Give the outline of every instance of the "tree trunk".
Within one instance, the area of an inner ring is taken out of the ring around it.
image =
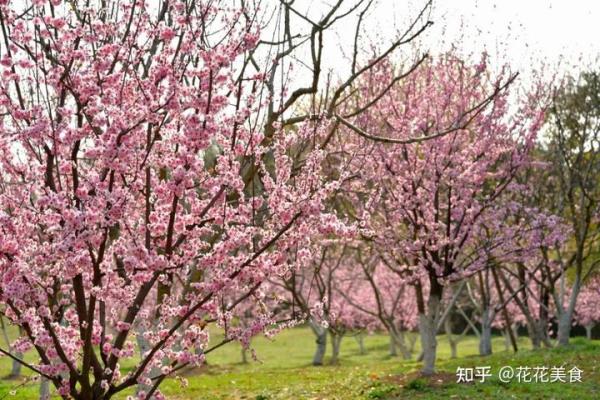
[[[538,349],[541,347],[542,343],[542,339],[541,339],[536,326],[535,325],[535,321],[534,321],[530,323],[527,323],[527,333],[529,334],[529,338],[531,341],[531,345],[534,349]]]
[[[589,340],[593,339],[592,338],[592,333],[593,325],[591,324],[585,326],[586,334],[586,338]]]
[[[549,322],[546,320],[540,322],[539,328],[538,328],[540,333],[542,342],[545,348],[551,348],[553,347],[551,341],[550,343],[550,338],[548,330]]]
[[[581,286],[581,278],[582,264],[583,262],[580,256],[578,256],[576,261],[577,269],[576,277],[571,289],[568,303],[566,307],[558,307],[559,315],[557,338],[558,342],[558,346],[565,346],[569,344],[570,335],[573,317],[577,301]],[[579,255],[581,254],[582,250],[578,249]],[[564,273],[563,275],[563,284],[564,282]]]
[[[144,338],[143,334],[144,330],[140,328],[136,337],[137,342],[140,355],[140,359],[144,360],[144,356],[146,352],[150,351],[151,347],[149,342]],[[148,393],[151,388],[147,385],[138,382],[136,389],[136,394],[144,393]]]
[[[510,328],[512,330],[514,338],[518,342],[519,337],[518,332],[518,328],[517,324],[512,324]]]
[[[450,318],[446,318],[444,322],[444,327],[445,331],[451,350],[451,358],[453,359],[457,358],[457,342],[453,337],[452,329],[451,324]]]
[[[404,334],[404,332],[400,330],[395,330],[395,328],[390,331],[390,355],[391,353],[393,343],[393,349],[395,353],[392,355],[397,355],[397,349],[399,349],[403,359],[406,360],[410,360],[412,356],[411,352],[406,345]]]
[[[418,334],[413,334],[412,332],[408,332],[408,339],[409,345],[408,350],[411,355],[411,358],[414,351],[416,342],[418,338]]]
[[[343,335],[332,332],[330,332],[331,341],[332,345],[332,353],[331,364],[337,364],[339,361],[339,356],[342,338],[343,338]]]
[[[480,355],[484,356],[491,355],[492,353],[491,335],[492,321],[493,316],[491,314],[489,306],[484,308],[482,313],[481,320],[481,333],[479,345],[479,351]]]
[[[436,335],[437,327],[437,323],[436,319],[440,306],[443,287],[437,282],[437,278],[434,277],[430,279],[430,292],[427,304],[427,312],[419,314],[419,327],[421,339],[421,345],[423,353],[423,366],[421,372],[424,376],[433,375],[435,371],[435,365],[437,345]]]
[[[241,351],[241,360],[242,364],[246,364],[248,363],[247,356],[247,348],[242,346]]]
[[[396,341],[394,337],[394,335],[390,330],[389,337],[389,355],[393,357],[395,357],[398,355],[397,350]]]
[[[505,351],[508,352],[510,348],[510,340],[509,329],[511,328],[506,327],[502,332],[502,334],[504,338]]]
[[[138,327],[136,338],[140,355],[140,359],[144,360],[144,355],[152,348],[149,342],[145,339],[143,335],[144,331],[145,331],[143,327]],[[142,392],[148,393],[152,388],[152,386],[138,383],[136,387],[136,394],[140,394]],[[162,373],[160,368],[154,367],[150,370],[149,376],[152,377],[158,376]]]
[[[359,348],[359,353],[360,355],[364,355],[366,354],[366,350],[364,344],[364,335],[361,333],[360,333],[355,336],[355,340],[357,341]]]
[[[569,344],[570,334],[572,322],[572,313],[570,310],[566,310],[560,314],[558,325],[557,337],[559,346],[565,346]]]
[[[412,357],[412,353],[408,347],[406,345],[405,337],[405,333],[404,331],[400,331],[398,336],[399,340],[399,346],[401,350],[402,354],[404,360],[410,360]]]
[[[21,362],[17,361],[18,360],[13,360],[12,362],[11,371],[9,377],[10,378],[16,378],[20,376],[21,374],[21,370],[22,366]],[[14,354],[17,359],[19,360],[23,360],[23,353],[19,352],[15,352]]]
[[[541,322],[537,321],[532,318],[527,318],[527,326],[528,334],[530,338],[532,344],[532,348],[537,349],[541,348],[541,344],[547,340],[544,338],[545,334],[544,332],[545,326],[543,327]]]
[[[48,379],[41,377],[39,395],[39,399],[42,400],[49,400],[50,398],[50,385]]]
[[[451,359],[456,359],[457,357],[457,342],[454,340],[450,340],[449,343],[450,343],[451,351]]]
[[[12,361],[11,371],[8,378],[15,378],[21,376],[21,370],[22,364],[16,360]],[[10,340],[8,336],[8,333],[5,326],[3,316],[0,315],[0,325],[4,339],[6,343],[7,348],[12,352],[12,348]],[[19,360],[23,360],[24,355],[20,352],[14,352],[15,357]],[[22,336],[23,333],[21,328],[19,328],[19,332]]]
[[[316,337],[316,345],[317,345],[312,364],[316,366],[324,365],[323,364],[324,357],[326,353],[327,335],[327,329],[314,321],[310,321],[309,325],[310,325],[312,330]]]

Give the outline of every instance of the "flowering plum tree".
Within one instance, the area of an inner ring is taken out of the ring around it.
[[[415,329],[418,323],[413,286],[411,280],[404,280],[393,269],[388,267],[383,259],[377,253],[364,247],[356,249],[355,261],[350,266],[347,279],[352,283],[349,289],[342,292],[348,303],[364,314],[379,321],[378,325],[387,330],[390,336],[390,356],[397,356],[399,350],[404,359],[411,358],[416,337],[406,338],[407,333]]]
[[[353,307],[348,303],[345,294],[350,293],[354,296],[358,293],[356,282],[348,277],[348,265],[351,260],[351,255],[348,246],[344,244],[343,235],[339,235],[336,239],[327,240],[323,238],[315,243],[314,248],[309,251],[305,249],[299,250],[296,255],[299,265],[298,269],[277,283],[284,289],[288,307],[294,313],[298,312],[308,317],[308,322],[316,338],[317,347],[313,360],[313,365],[323,365],[327,344],[327,336],[330,335],[332,347],[331,363],[337,363],[342,339],[348,330],[365,329],[368,318],[364,318],[361,311]],[[312,257],[307,256],[312,253]]]
[[[592,335],[592,330],[600,321],[600,278],[594,276],[583,288],[580,294],[579,304],[576,310],[576,319],[578,323],[586,328],[586,334],[588,339],[591,339]]]
[[[529,190],[525,185],[513,184],[511,198],[502,198],[498,200],[495,211],[482,218],[475,235],[475,256],[486,261],[487,268],[476,272],[473,278],[475,290],[469,292],[474,306],[478,311],[481,324],[480,347],[480,354],[484,355],[491,354],[491,329],[495,319],[502,316],[504,327],[513,324],[506,308],[510,302],[516,301],[525,308],[524,313],[530,316],[532,327],[532,337],[543,338],[547,337],[534,332],[543,332],[549,321],[549,292],[541,281],[549,273],[550,267],[547,260],[543,258],[541,249],[546,249],[564,241],[565,234],[568,230],[558,217],[543,213],[536,208],[528,207],[514,199],[527,196]],[[538,300],[543,306],[541,312],[535,313],[529,307],[533,305],[525,299],[533,293],[540,294]],[[524,279],[518,279],[519,271],[530,276]],[[508,331],[514,348],[517,346],[511,331]],[[513,278],[502,282],[505,273]],[[539,315],[541,321],[534,321],[533,315]],[[537,338],[534,347],[539,345]],[[510,282],[519,282],[516,286]],[[515,191],[520,196],[514,196]]]
[[[362,180],[372,193],[364,212],[365,234],[396,263],[395,268],[426,278],[426,286],[416,283],[416,297],[424,361],[423,374],[433,374],[436,350],[436,334],[441,313],[441,301],[447,282],[460,280],[486,267],[485,260],[472,254],[477,230],[485,216],[496,211],[499,207],[493,207],[500,195],[508,189],[516,173],[525,163],[543,117],[536,92],[532,95],[533,101],[525,101],[516,113],[509,112],[506,85],[514,80],[506,68],[497,75],[492,74],[484,56],[478,65],[470,65],[454,55],[449,54],[427,62],[407,78],[403,85],[381,97],[373,108],[359,116],[341,117],[342,124],[368,141],[378,142],[370,163],[362,169]],[[384,65],[365,78],[358,103],[367,105],[378,94],[384,77],[390,74],[389,65]],[[415,144],[409,139],[424,135],[430,139]]]
[[[34,350],[40,361],[23,364],[52,382],[62,398],[105,399],[140,383],[139,399],[162,398],[158,388],[162,381],[187,365],[198,365],[219,343],[212,343],[206,325],[229,326],[244,301],[260,301],[258,291],[267,277],[284,276],[295,266],[287,257],[291,249],[309,244],[312,235],[335,230],[341,223],[324,209],[324,201],[337,187],[335,180],[325,185],[320,176],[328,141],[339,130],[340,122],[332,119],[354,82],[403,44],[409,42],[430,25],[423,18],[427,6],[409,29],[362,67],[356,42],[350,74],[322,103],[322,109],[297,107],[305,97],[314,99],[320,90],[324,38],[330,27],[352,13],[358,14],[357,39],[368,2],[359,0],[345,9],[339,0],[317,20],[298,11],[291,2],[282,2],[264,10],[260,1],[78,1],[42,0],[20,2],[1,0],[0,7],[0,301],[2,313],[24,330],[24,337],[13,348]],[[287,79],[292,57],[308,54],[310,84],[293,89]],[[230,329],[224,341],[247,338],[274,322],[267,311],[247,329]],[[136,338],[142,358],[127,374],[121,373],[121,362],[136,355]],[[268,21],[273,14],[279,16],[274,30]],[[0,352],[16,359],[8,348]]]
[[[554,249],[560,264],[560,277],[558,285],[551,286],[551,293],[556,305],[558,320],[558,345],[568,344],[578,297],[583,283],[600,264],[600,257],[595,244],[600,238],[600,231],[597,224],[600,194],[600,84],[600,75],[596,72],[584,72],[576,79],[569,76],[555,95],[548,122],[549,142],[544,148],[545,161],[549,162],[548,174],[543,175],[545,191],[548,195],[545,201],[553,211],[568,221],[572,231],[572,240],[561,246]],[[572,283],[567,282],[567,270],[572,276]],[[570,290],[567,298],[565,289],[568,285]]]

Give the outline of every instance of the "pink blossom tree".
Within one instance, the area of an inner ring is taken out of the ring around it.
[[[583,288],[580,294],[579,303],[576,310],[576,321],[578,323],[586,328],[586,335],[588,339],[592,339],[592,330],[600,321],[600,278],[596,276],[591,279]]]
[[[325,208],[325,201],[336,189],[336,179],[325,185],[321,177],[328,144],[341,125],[334,115],[357,80],[405,43],[422,33],[431,24],[423,18],[430,2],[406,32],[395,39],[378,55],[363,64],[358,47],[362,19],[371,3],[359,0],[348,8],[339,0],[318,18],[299,12],[291,2],[282,2],[264,10],[260,1],[162,1],[155,4],[139,0],[129,2],[103,1],[83,4],[56,0],[35,0],[29,5],[0,0],[0,301],[4,315],[26,332],[18,349],[34,349],[40,361],[22,364],[51,381],[63,398],[106,399],[139,383],[138,398],[163,398],[158,389],[162,381],[187,365],[197,365],[220,344],[210,340],[207,324],[230,325],[244,302],[261,300],[256,294],[267,277],[283,276],[296,267],[287,256],[296,247],[309,246],[312,236],[337,229],[341,222]],[[322,85],[323,44],[330,27],[354,13],[358,18],[351,71],[321,104],[315,101]],[[309,53],[309,84],[292,87],[287,78],[292,59]],[[230,330],[224,341],[246,339],[274,322],[267,312],[247,329]],[[122,361],[136,356],[136,338],[142,352],[140,361],[125,375],[120,369]],[[273,31],[267,22],[274,11],[280,17]],[[307,115],[305,98],[314,104]],[[0,352],[16,359],[8,348]]]
[[[549,268],[539,249],[546,249],[564,241],[565,234],[568,230],[558,217],[543,213],[537,209],[525,206],[516,200],[514,193],[521,193],[524,198],[530,190],[525,186],[514,184],[511,196],[499,200],[495,212],[483,217],[476,233],[476,251],[473,252],[475,257],[485,260],[487,267],[475,273],[472,286],[476,289],[468,290],[473,304],[478,311],[481,324],[480,354],[484,355],[491,354],[491,328],[498,316],[503,318],[505,327],[511,326],[511,319],[506,308],[510,302],[519,301],[518,296],[526,292],[535,293],[541,289],[542,312],[538,314],[541,320],[539,326],[547,326],[550,314],[549,293],[538,279],[548,273]],[[530,278],[518,280],[519,284],[515,286],[510,285],[510,279],[506,283],[509,287],[504,284],[500,276],[505,273],[513,274],[527,265],[536,267],[529,270]],[[518,347],[511,331],[508,331],[515,351]],[[525,307],[531,306],[528,301],[520,303]],[[529,308],[525,313],[530,314]]]
[[[390,356],[398,356],[398,349],[404,359],[411,359],[416,337],[412,337],[409,333],[415,329],[418,323],[413,282],[404,279],[391,268],[385,262],[376,252],[364,245],[355,250],[354,261],[348,269],[346,278],[349,282],[342,294],[349,304],[360,312],[358,318],[362,314],[377,320],[379,325],[387,331],[390,337]]]
[[[416,297],[423,354],[423,374],[434,373],[436,350],[436,334],[442,313],[441,304],[444,289],[451,281],[458,281],[486,267],[485,261],[471,254],[481,221],[488,215],[497,212],[496,201],[508,189],[517,173],[526,163],[527,157],[543,119],[543,113],[539,106],[540,95],[537,91],[514,112],[509,112],[507,85],[514,80],[505,67],[497,76],[491,72],[485,57],[477,65],[470,65],[454,55],[448,54],[425,63],[400,86],[381,97],[373,108],[359,116],[339,117],[343,124],[366,141],[379,144],[373,149],[370,162],[363,167],[363,179],[371,193],[364,217],[365,234],[396,263],[395,268],[425,278],[426,285],[416,283]],[[358,104],[369,104],[378,93],[384,76],[391,74],[389,65],[385,65],[365,78]],[[415,136],[429,137],[426,141],[412,143]]]
[[[353,251],[349,248],[342,235],[338,235],[335,239],[323,239],[316,241],[313,250],[302,249],[295,255],[299,260],[299,268],[279,282],[274,282],[284,289],[287,300],[288,310],[307,316],[309,325],[315,336],[317,345],[313,360],[313,366],[323,365],[327,347],[327,339],[329,334],[332,349],[330,362],[335,365],[339,360],[341,341],[348,332],[366,329],[372,322],[362,311],[352,306],[347,296],[354,298],[361,295],[360,282],[353,279],[349,266],[353,261]],[[309,253],[312,257],[306,258]]]

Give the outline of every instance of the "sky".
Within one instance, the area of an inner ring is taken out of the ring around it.
[[[586,60],[597,56],[600,52],[600,1],[592,0],[449,0],[435,1],[432,17],[435,23],[431,35],[435,37],[444,32],[447,38],[459,38],[462,22],[468,37],[462,44],[476,50],[481,47],[486,47],[491,53],[502,51],[512,63],[522,68],[527,67],[529,61],[539,60],[554,63],[560,61],[562,56],[564,63],[577,64],[580,57]]]
[[[539,68],[543,64],[573,70],[598,60],[600,52],[600,0],[434,0],[432,9],[428,16],[434,23],[422,36],[417,48],[421,51],[427,51],[433,54],[446,50],[453,45],[466,54],[478,55],[484,50],[488,52],[492,60],[509,62],[513,68],[526,75],[534,68]],[[404,30],[426,2],[422,0],[375,0],[367,21],[363,35],[369,42],[383,42],[395,36],[396,32]],[[338,52],[347,53],[354,35],[354,24],[349,20],[337,26],[335,34],[344,45]],[[322,13],[333,0],[296,0],[295,4],[298,9],[303,9],[315,17]],[[337,71],[348,69],[347,57],[339,53],[333,56],[336,49],[331,48],[328,60],[331,68]],[[409,57],[415,48],[401,50]]]

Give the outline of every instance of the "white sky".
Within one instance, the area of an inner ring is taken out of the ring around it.
[[[600,52],[600,0],[450,0],[434,2],[433,18],[437,24],[429,35],[440,38],[445,28],[447,38],[459,38],[461,21],[465,23],[465,31],[468,35],[462,46],[471,47],[475,50],[486,47],[491,54],[498,53],[505,54],[508,60],[517,67],[525,69],[530,65],[529,61],[545,61],[553,64],[564,58],[563,63],[578,64],[580,57],[595,59]]]
[[[474,54],[476,58],[482,50],[486,49],[494,61],[506,61],[526,76],[532,67],[540,67],[541,63],[552,66],[560,64],[562,68],[573,69],[583,65],[597,64],[600,51],[600,0],[434,0],[430,18],[435,24],[425,32],[418,47],[433,53],[446,50],[453,44],[466,54]],[[393,38],[397,31],[406,29],[408,23],[426,3],[422,0],[375,0],[365,32],[371,40]],[[316,19],[322,14],[328,4],[332,4],[335,0],[296,0],[295,6],[306,11]],[[336,34],[345,46],[345,53],[349,55],[354,34],[354,22],[348,20],[337,27]],[[328,66],[341,73],[349,69],[349,62],[340,54],[334,57],[332,53],[324,59]],[[408,56],[415,53],[413,49],[407,48],[402,52]],[[338,42],[333,38],[329,38],[329,43]]]

